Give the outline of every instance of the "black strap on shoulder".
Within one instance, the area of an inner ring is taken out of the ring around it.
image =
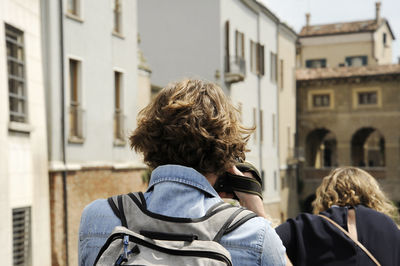
[[[251,213],[241,218],[236,222],[225,230],[224,235],[225,235],[231,232],[241,225],[248,221],[249,220],[255,217],[257,217],[257,214],[253,213]]]
[[[216,235],[213,240],[214,241],[219,243],[222,237],[227,229],[231,223],[244,209],[240,207],[238,207],[238,208],[226,221]]]
[[[114,202],[113,197],[109,197],[107,200],[111,208],[116,216],[120,219],[122,219],[119,217],[121,217],[118,207],[116,206]]]
[[[120,216],[121,224],[126,227],[128,226],[127,223],[126,217],[125,217],[123,204],[122,199],[122,195],[118,195],[117,199],[118,201],[118,208],[120,212]]]

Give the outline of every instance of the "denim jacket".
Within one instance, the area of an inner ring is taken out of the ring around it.
[[[176,165],[164,165],[155,169],[152,173],[148,190],[144,194],[149,211],[168,216],[177,217],[198,218],[204,216],[208,209],[221,200],[217,193],[204,176],[192,168]],[[233,231],[223,236],[220,243],[230,252],[234,265],[285,265],[285,249],[279,237],[266,219],[257,217],[248,221]],[[115,216],[106,199],[99,199],[87,205],[82,214],[79,232],[79,265],[93,265],[96,256],[115,226],[121,225],[119,218]]]

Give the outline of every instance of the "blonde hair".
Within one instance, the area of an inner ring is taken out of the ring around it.
[[[170,85],[163,89],[153,101],[139,113],[137,128],[130,137],[131,147],[144,154],[144,162],[153,168],[166,164],[177,164],[193,168],[203,174],[211,173],[220,174],[225,171],[239,160],[245,160],[246,147],[249,137],[253,130],[242,125],[239,118],[239,113],[219,86],[213,83],[200,80],[187,79]]]
[[[335,169],[327,176],[323,180],[321,184],[317,189],[316,194],[316,199],[312,202],[314,215],[329,208],[333,205],[344,206],[354,206],[360,204],[385,214],[392,218],[398,225],[400,223],[399,214],[397,209],[380,188],[378,182],[370,174],[363,170],[355,167],[342,167]]]

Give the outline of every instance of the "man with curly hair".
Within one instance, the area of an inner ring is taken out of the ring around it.
[[[244,175],[235,166],[236,161],[245,159],[246,144],[253,129],[244,127],[239,120],[238,112],[220,88],[215,84],[199,80],[184,80],[165,87],[154,100],[139,113],[137,128],[130,137],[131,148],[143,154],[145,163],[153,170],[148,188],[144,196],[149,211],[166,216],[186,218],[202,218],[210,207],[222,200],[213,187],[219,175],[227,171],[237,175]],[[266,219],[262,201],[258,196],[237,191],[236,194],[242,205],[255,212],[261,217],[252,218],[231,232],[223,236],[220,243],[230,252],[234,265],[285,265],[285,250],[279,237]],[[115,226],[122,224],[105,199],[93,201],[86,207],[82,215],[79,236],[79,265],[92,265],[100,249]]]

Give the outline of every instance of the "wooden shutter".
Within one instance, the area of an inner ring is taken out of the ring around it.
[[[230,72],[230,61],[229,38],[229,28],[230,28],[229,24],[229,20],[228,19],[225,23],[225,61],[225,72]]]

